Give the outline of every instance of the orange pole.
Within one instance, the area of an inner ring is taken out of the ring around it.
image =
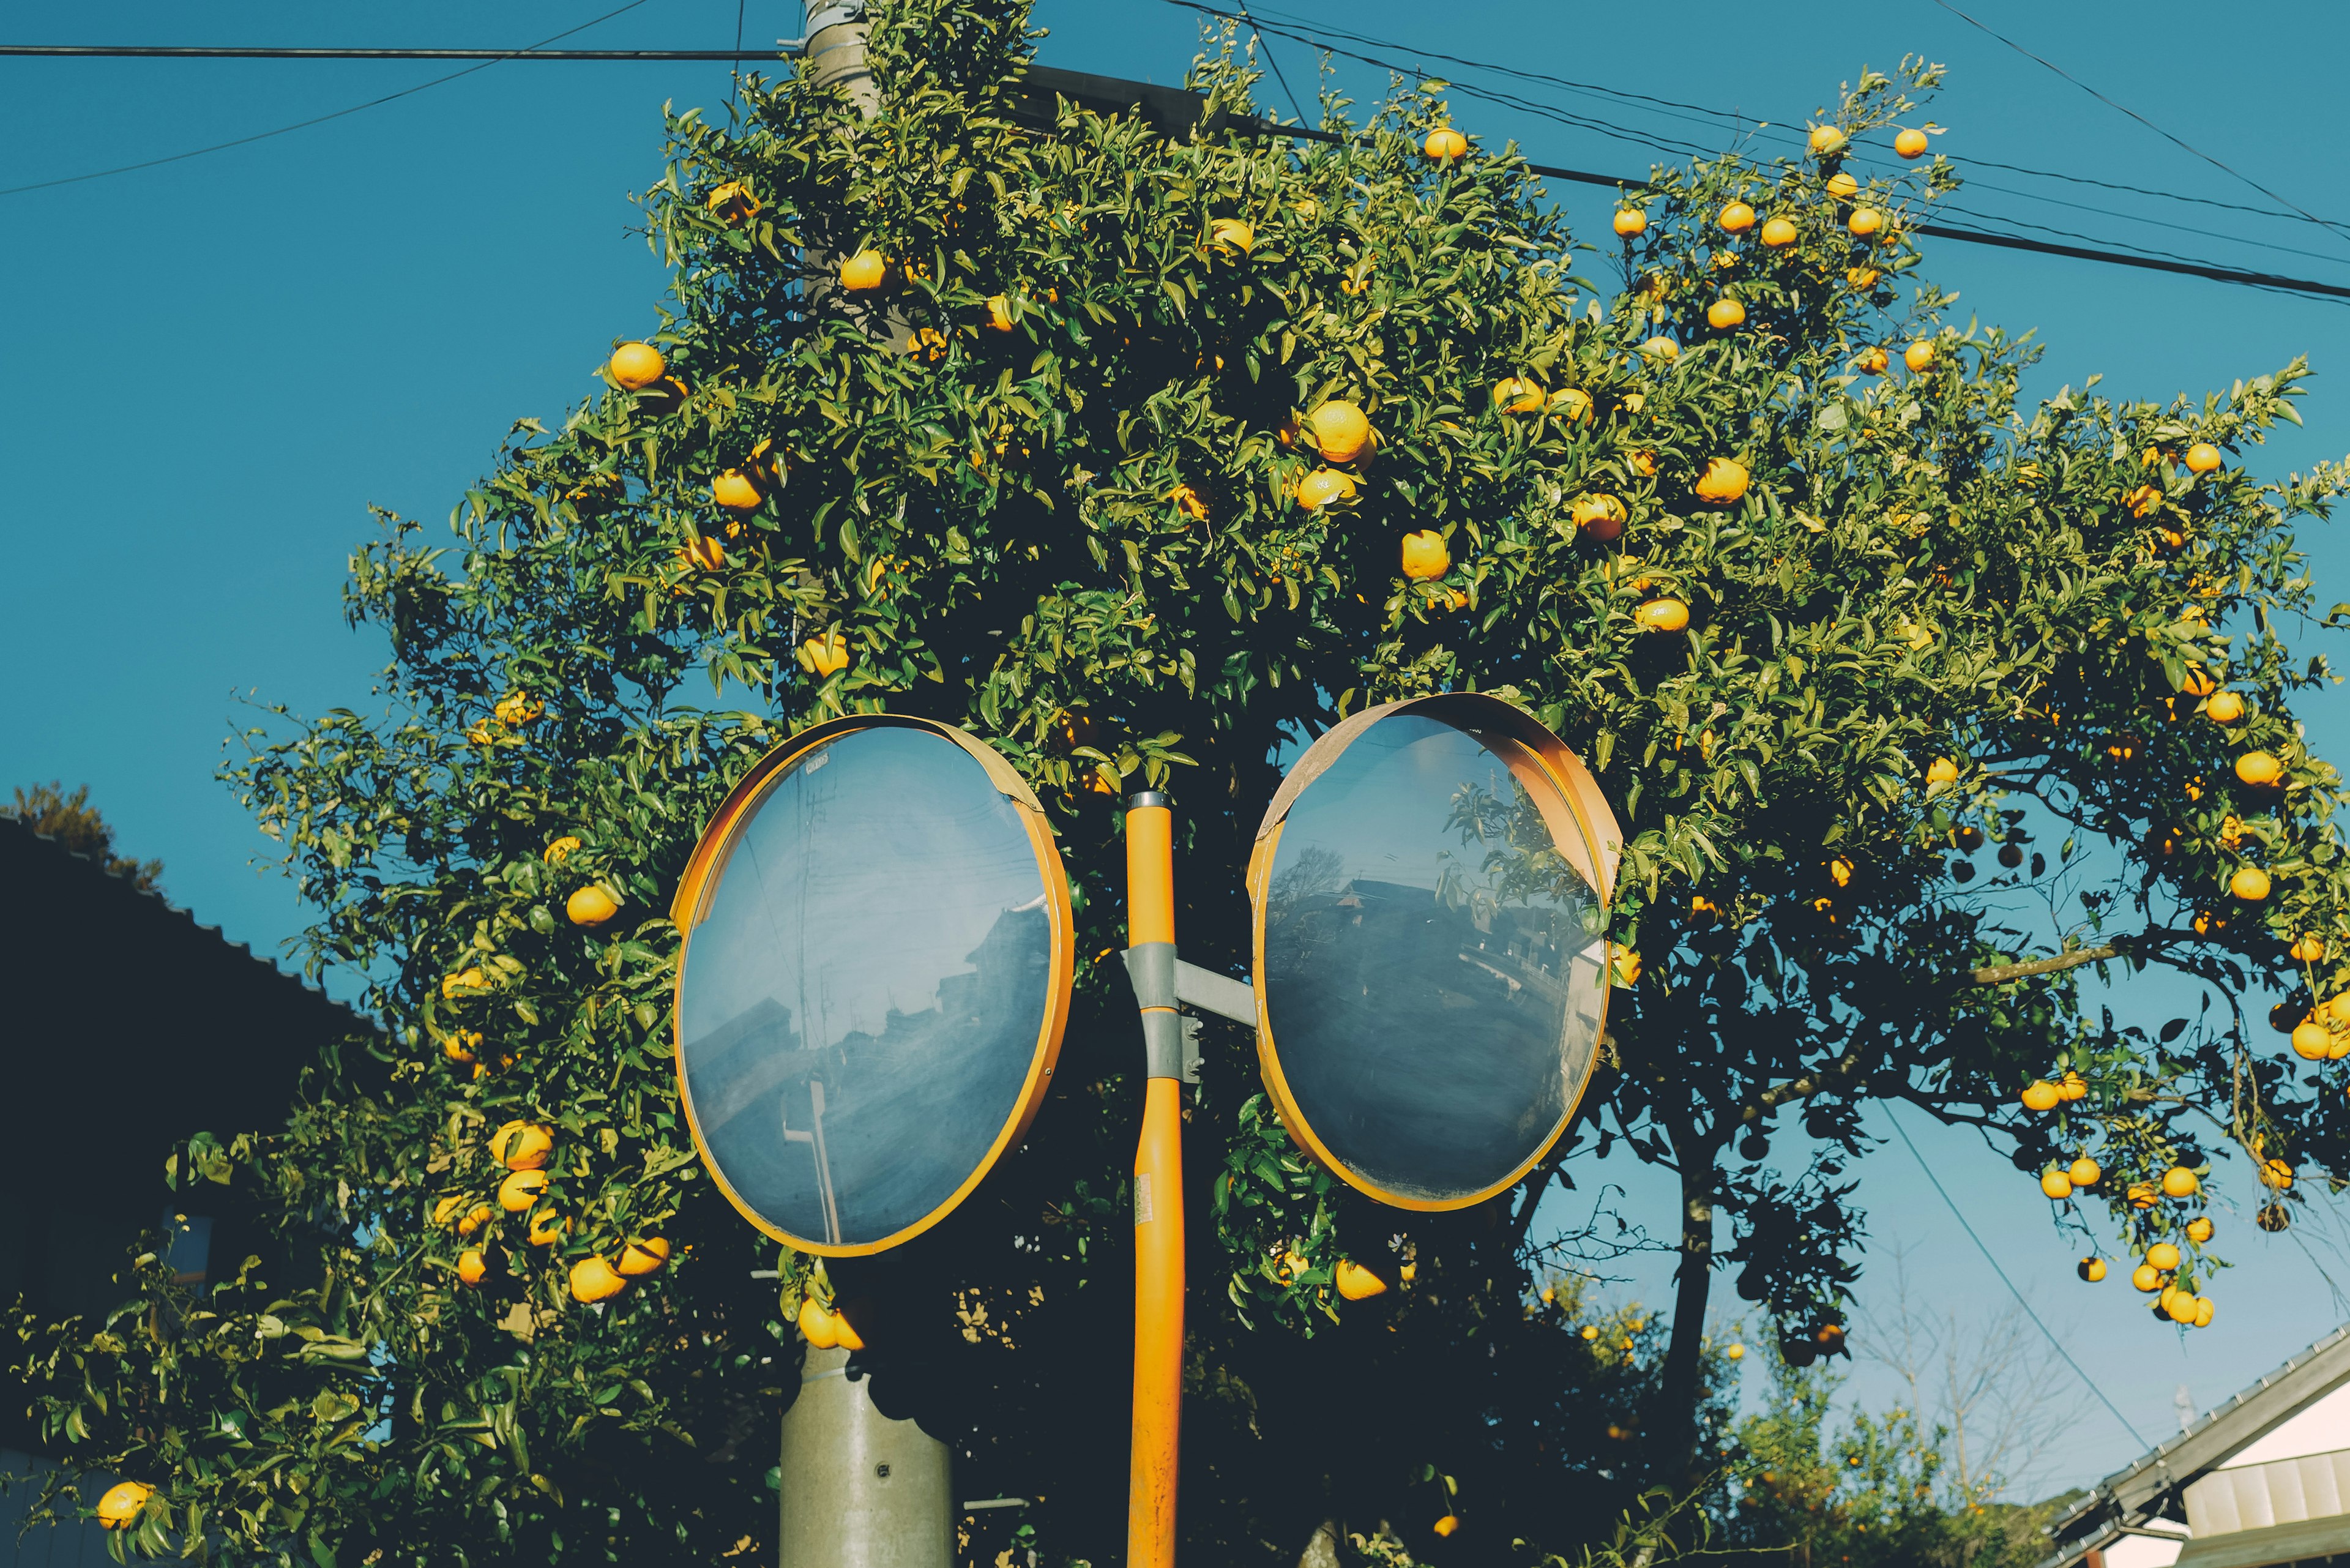
[[[1180,1025],[1169,993],[1164,1006],[1148,1005],[1162,999],[1139,993],[1148,1054],[1146,1103],[1135,1165],[1136,1305],[1128,1568],[1172,1568],[1174,1562],[1180,1399],[1183,1359],[1184,1226],[1180,1143]],[[1149,793],[1134,796],[1126,817],[1129,950],[1165,943],[1170,970],[1174,930],[1171,877],[1171,813],[1163,795]]]

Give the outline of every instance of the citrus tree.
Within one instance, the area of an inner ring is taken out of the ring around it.
[[[1939,160],[1864,181],[1849,149],[1909,116],[1934,70],[1863,76],[1787,162],[1727,158],[1660,172],[1583,249],[1521,160],[1451,126],[1438,83],[1399,90],[1365,118],[1329,99],[1323,142],[1248,132],[1250,71],[1226,43],[1195,67],[1208,114],[1185,131],[1062,104],[1046,123],[1016,110],[1029,40],[1017,0],[896,0],[873,20],[874,113],[805,72],[747,90],[739,125],[677,115],[646,229],[675,280],[659,317],[617,336],[598,388],[555,429],[524,421],[437,544],[403,520],[354,560],[349,609],[390,637],[385,714],[278,715],[230,771],[319,912],[309,955],[363,980],[384,1032],[321,1065],[287,1127],[181,1150],[172,1168],[273,1214],[282,1255],[192,1301],[146,1261],[109,1321],[23,1331],[45,1421],[78,1458],[137,1478],[117,1543],[326,1563],[742,1557],[770,1538],[769,1442],[807,1307],[874,1298],[874,1397],[954,1442],[973,1486],[1037,1497],[1026,1537],[1053,1558],[1103,1560],[1122,1530],[1128,1197],[1142,1060],[1119,969],[1119,797],[1147,784],[1175,796],[1185,950],[1240,969],[1248,945],[1243,868],[1286,748],[1376,701],[1472,689],[1524,705],[1586,757],[1625,825],[1610,1035],[1575,1136],[1510,1195],[1449,1217],[1376,1210],[1295,1153],[1257,1090],[1248,1040],[1216,1029],[1187,1125],[1195,1209],[1186,1548],[1234,1560],[1297,1552],[1326,1521],[1388,1559],[1513,1560],[1589,1532],[1592,1500],[1690,1475],[1723,1438],[1705,1318],[1725,1267],[1800,1361],[1837,1347],[1863,1226],[1846,1170],[1873,1098],[1985,1127],[2086,1227],[2101,1203],[2168,1312],[2192,1323],[2214,1267],[2199,1182],[2232,1148],[2289,1217],[2294,1166],[2334,1168],[2343,1132],[2330,1014],[2295,1037],[2311,1067],[2254,1046],[2243,1005],[2282,989],[2295,1017],[2339,989],[2345,908],[2333,772],[2303,750],[2289,699],[2324,673],[2282,640],[2311,597],[2287,528],[2337,493],[2338,472],[2265,485],[2233,459],[2292,410],[2299,365],[2199,404],[2019,403],[2022,345],[1944,323],[1909,215],[1954,182]],[[1082,951],[1070,1046],[1035,1134],[951,1223],[881,1260],[822,1267],[760,1246],[702,1179],[678,1112],[668,1040],[675,880],[710,810],[764,750],[809,722],[872,711],[924,713],[977,732],[1035,784],[1069,863]],[[1595,1141],[1676,1170],[1682,1192],[1676,1310],[1602,1319],[1549,1278],[1544,1198]],[[2173,965],[2209,983],[2217,1008],[2152,1039],[2084,1005],[2075,965]],[[2020,928],[2005,910],[2054,886],[2056,925]],[[1387,1287],[1349,1301],[1342,1262]]]

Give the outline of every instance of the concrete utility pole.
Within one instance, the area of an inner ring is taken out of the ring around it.
[[[953,1493],[951,1451],[911,1420],[890,1420],[875,1407],[865,1382],[847,1376],[849,1350],[808,1348],[798,1394],[781,1424],[777,1568],[951,1568],[960,1509]],[[819,84],[842,84],[862,116],[875,114],[880,102],[868,67],[865,0],[810,0],[805,32],[806,55]]]

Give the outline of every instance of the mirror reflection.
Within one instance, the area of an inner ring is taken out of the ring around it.
[[[1370,725],[1305,788],[1287,813],[1266,885],[1263,981],[1272,1044],[1295,1105],[1326,1151],[1376,1189],[1406,1201],[1461,1201],[1511,1179],[1560,1128],[1588,1078],[1597,1044],[1603,996],[1604,916],[1595,891],[1560,852],[1552,826],[1575,832],[1564,803],[1524,748],[1502,735],[1481,736],[1421,714],[1405,711]]]
[[[681,1059],[691,1116],[713,1162],[743,1202],[787,1236],[835,1246],[871,1245],[924,1220],[977,1169],[1019,1105],[1048,1011],[1053,933],[1044,872],[1020,812],[962,747],[926,730],[879,726],[837,736],[783,768],[735,825],[686,949],[679,996]]]

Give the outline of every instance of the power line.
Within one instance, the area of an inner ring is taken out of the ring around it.
[[[1936,4],[2010,48],[2032,59],[2103,103],[2123,114],[2185,151],[2316,225],[2337,233],[2342,227],[2313,215],[2285,198],[2182,140],[2134,110],[2076,78],[2057,65],[2001,34],[1947,0],[1935,0]]]
[[[1280,67],[1273,51],[1271,43],[1255,31],[1253,18],[1249,18],[1252,28],[1252,36],[1263,45],[1266,60],[1290,105],[1295,118],[1302,122],[1305,119],[1300,104]],[[1248,18],[1247,0],[1237,0],[1243,17]]]
[[[2135,1440],[2144,1445],[2146,1440],[2098,1385],[2082,1369],[2012,1281],[1959,1208],[1887,1105],[1884,1113],[1922,1171],[2000,1280],[2008,1288],[2023,1312],[2047,1340],[2051,1346]]]
[[[524,49],[493,57],[477,64],[348,108],[267,130],[182,152],[104,170],[0,189],[0,198],[170,164],[273,138],[338,119],[403,99],[485,69],[502,60],[530,52]],[[643,5],[648,0],[629,0],[618,8],[548,37],[530,48],[536,49],[594,26]]]
[[[733,50],[588,49],[557,50],[538,47],[511,50],[481,48],[223,47],[177,46],[46,46],[0,45],[0,57],[256,59],[272,60],[365,60],[599,61],[739,62],[773,59],[794,51],[791,46],[746,52],[740,47],[739,25],[737,46]],[[617,11],[554,36],[565,37],[621,13]]]

